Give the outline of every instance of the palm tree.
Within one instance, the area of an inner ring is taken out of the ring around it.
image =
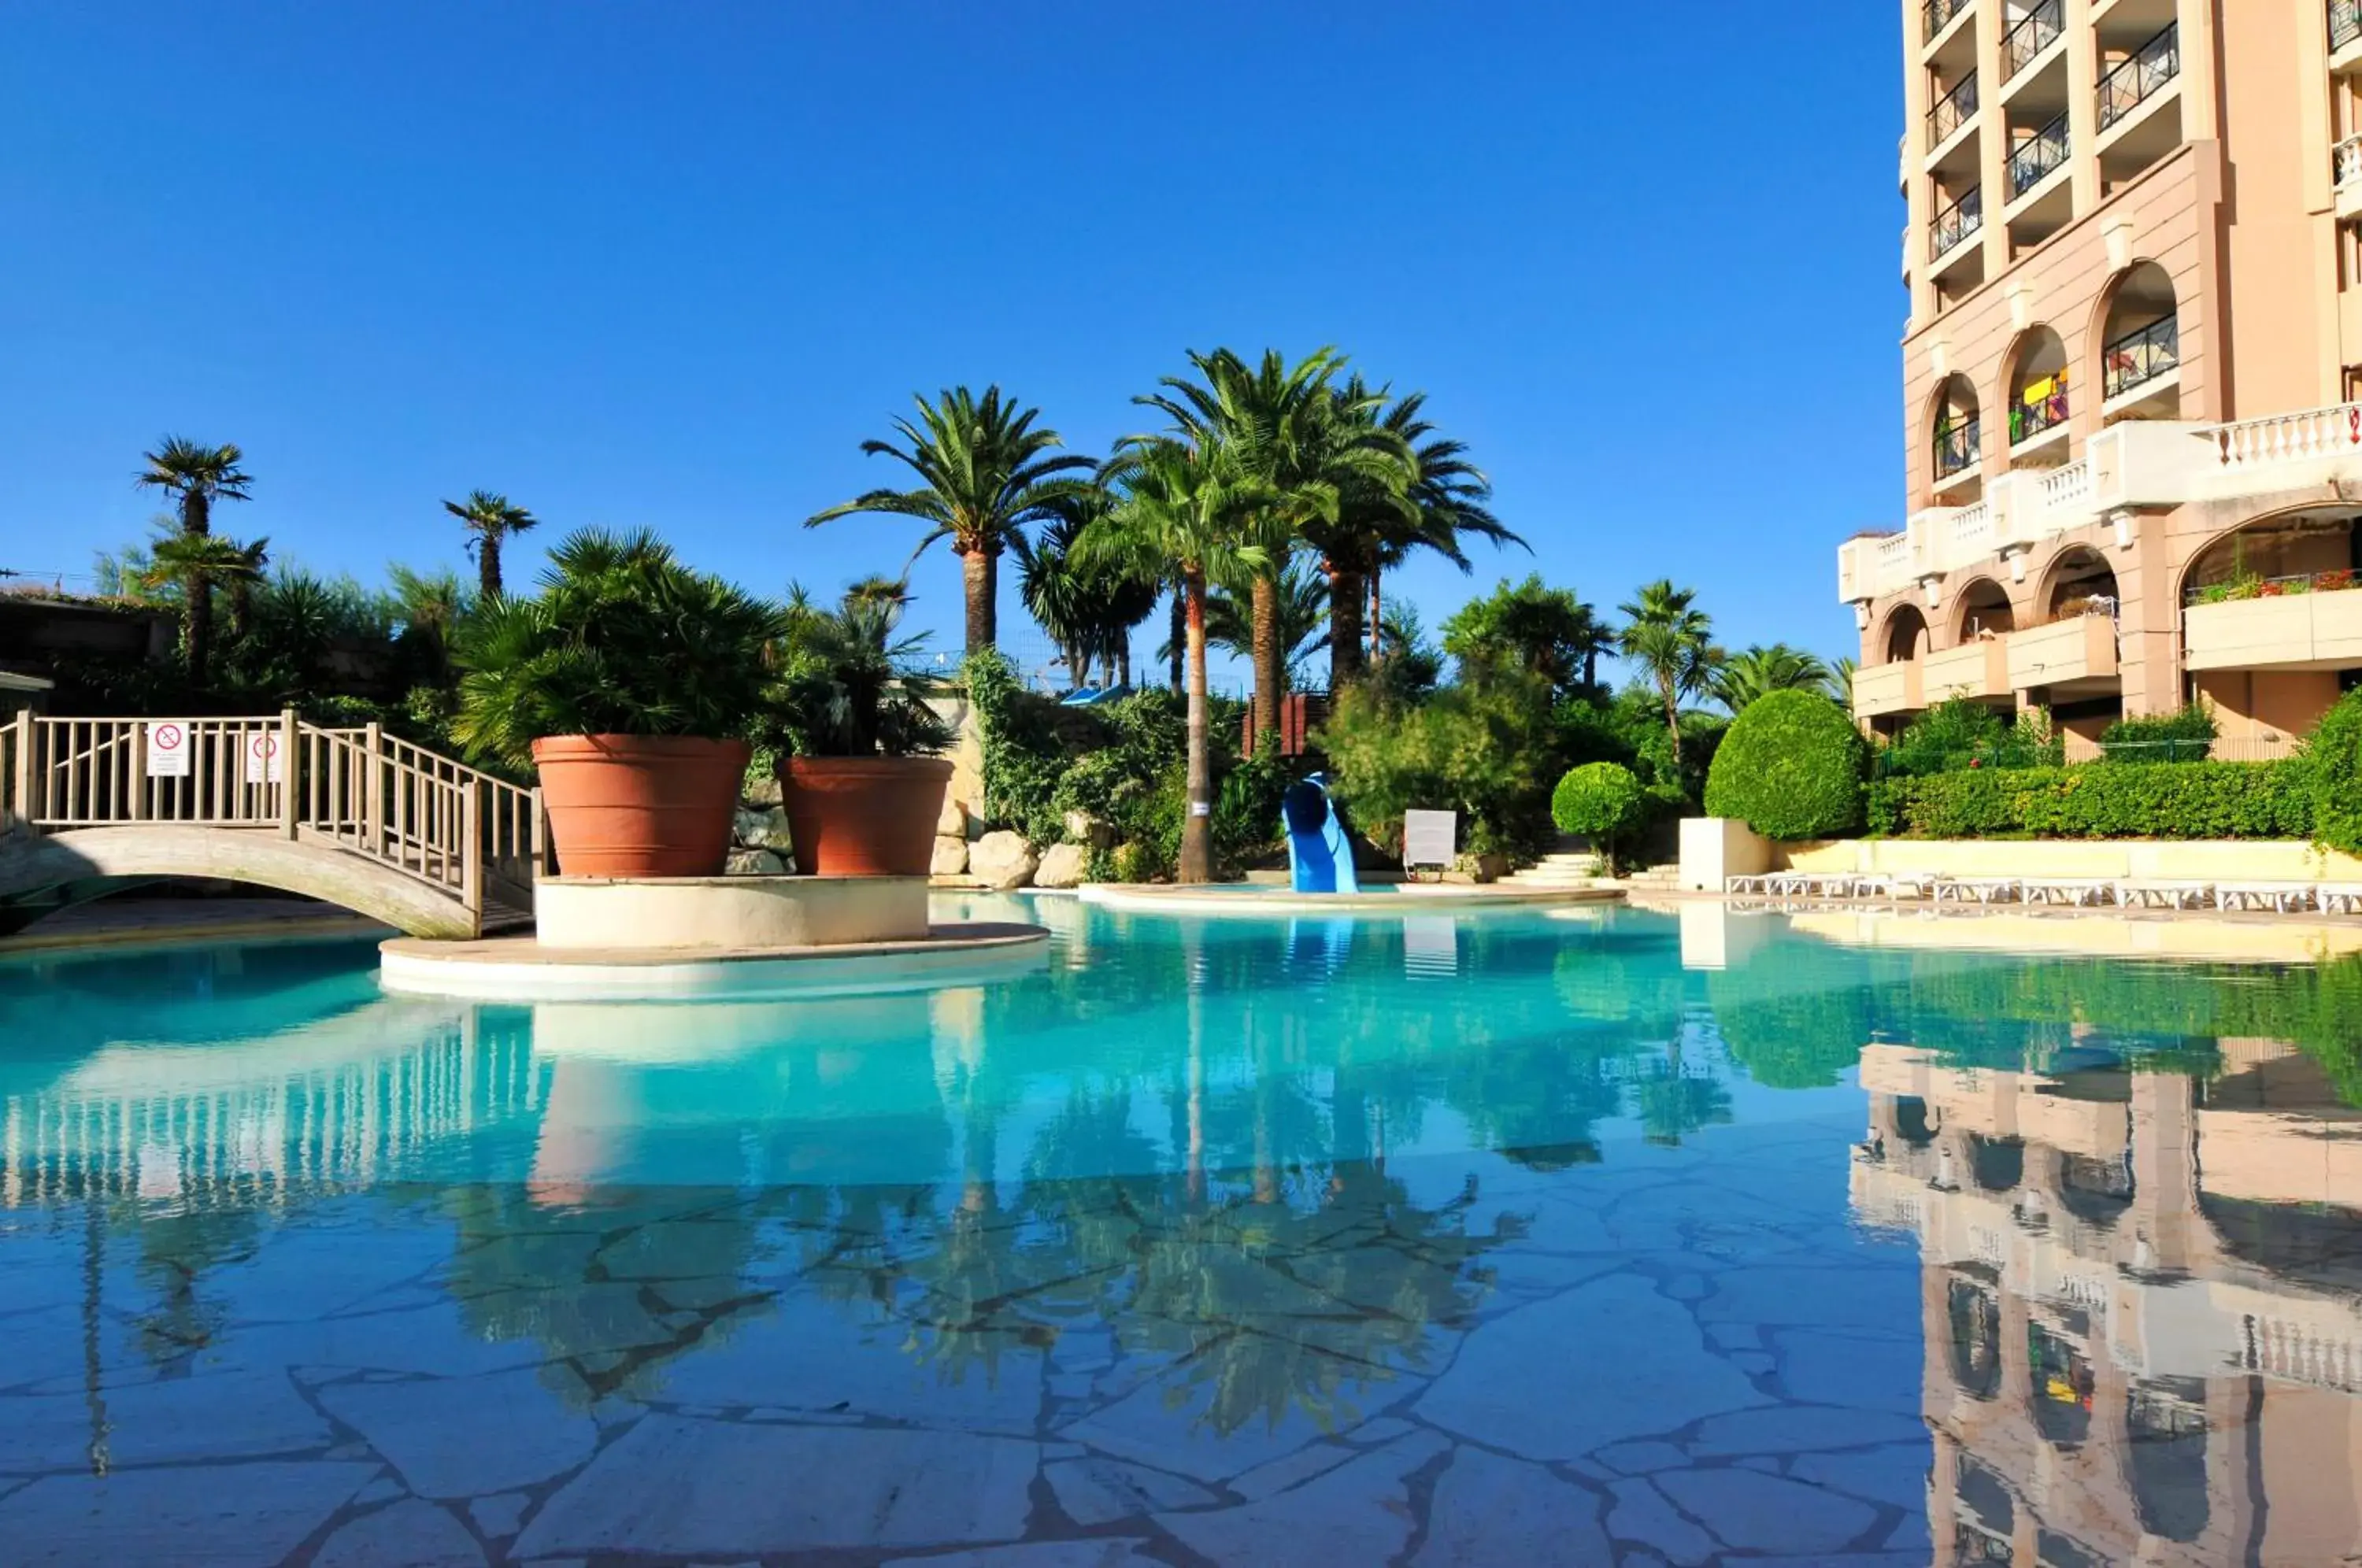
[[[1850,657],[1842,657],[1830,668],[1829,687],[1832,697],[1850,713],[1853,710],[1853,690],[1860,661]]]
[[[1062,444],[1055,431],[1035,425],[1040,411],[1022,407],[991,385],[979,401],[964,386],[940,392],[934,403],[914,393],[920,419],[894,421],[903,445],[875,439],[862,443],[864,455],[890,457],[909,468],[922,483],[916,491],[874,490],[807,518],[808,527],[856,513],[915,517],[929,526],[911,559],[938,539],[947,539],[964,565],[966,649],[971,655],[996,645],[998,561],[1031,524],[1048,518],[1051,502],[1085,487],[1089,481],[1059,477],[1095,467],[1089,458],[1046,456]]]
[[[1663,706],[1674,764],[1681,761],[1680,710],[1683,700],[1705,690],[1724,657],[1711,643],[1711,618],[1694,607],[1695,590],[1675,588],[1669,579],[1644,585],[1635,601],[1618,607],[1628,622],[1618,640],[1623,652],[1640,665],[1656,686]]]
[[[136,486],[160,489],[174,499],[182,536],[193,537],[209,535],[212,503],[216,500],[248,500],[250,479],[239,467],[243,452],[235,443],[209,447],[180,436],[168,436],[160,442],[157,450],[144,455],[148,467],[134,478]]]
[[[479,564],[480,598],[488,602],[502,596],[502,547],[504,538],[531,530],[538,522],[527,510],[512,504],[505,496],[477,489],[463,502],[443,501],[444,510],[462,522],[470,534],[467,547]]]
[[[1406,458],[1396,445],[1376,435],[1374,421],[1342,418],[1332,379],[1344,359],[1325,347],[1291,367],[1277,350],[1267,350],[1253,367],[1230,348],[1189,355],[1201,381],[1165,377],[1166,392],[1136,399],[1170,415],[1173,434],[1200,449],[1221,446],[1238,472],[1252,479],[1270,499],[1250,518],[1246,541],[1256,546],[1267,562],[1251,580],[1252,659],[1254,671],[1253,730],[1276,729],[1285,677],[1278,626],[1278,574],[1297,541],[1337,520],[1347,487],[1407,484]]]
[[[1294,689],[1302,668],[1320,646],[1326,624],[1329,594],[1326,583],[1299,561],[1292,559],[1282,568],[1276,584],[1275,620],[1283,669],[1283,692]],[[1253,629],[1251,611],[1233,591],[1216,590],[1207,595],[1206,638],[1209,646],[1242,657],[1252,656]],[[1175,650],[1171,646],[1159,648],[1159,657],[1170,657]]]
[[[1115,501],[1103,488],[1094,485],[1048,502],[1049,525],[1030,543],[1020,536],[1015,545],[1020,557],[1021,595],[1028,611],[1059,649],[1076,688],[1087,685],[1095,660],[1107,684],[1131,685],[1131,633],[1153,612],[1164,591],[1161,578],[1077,560],[1074,546],[1084,531],[1110,512]]]
[[[1100,477],[1119,496],[1109,513],[1085,530],[1075,547],[1082,560],[1142,572],[1177,570],[1182,585],[1187,663],[1187,796],[1177,876],[1182,883],[1207,883],[1213,874],[1210,812],[1213,800],[1209,729],[1206,627],[1209,580],[1264,571],[1271,561],[1266,550],[1249,537],[1278,500],[1264,484],[1236,470],[1224,447],[1197,447],[1170,437],[1127,437]]]
[[[150,580],[177,582],[182,596],[184,657],[189,685],[194,693],[205,690],[214,662],[215,622],[213,594],[217,590],[228,591],[242,604],[252,586],[262,580],[267,558],[267,539],[246,546],[214,535],[184,533],[159,540],[151,554]]]
[[[1782,643],[1752,646],[1731,656],[1712,676],[1712,692],[1735,716],[1758,698],[1775,690],[1802,690],[1830,695],[1835,679],[1830,668],[1816,656]]]

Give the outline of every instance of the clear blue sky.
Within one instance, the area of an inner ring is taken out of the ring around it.
[[[876,518],[805,531],[802,517],[892,475],[856,450],[921,389],[999,381],[1088,453],[1145,422],[1129,401],[1198,348],[1343,348],[1371,377],[1418,389],[1496,480],[1498,511],[1535,548],[1481,560],[1474,580],[1431,562],[1389,580],[1435,623],[1496,576],[1537,569],[1608,609],[1653,576],[1695,584],[1728,645],[1779,638],[1845,654],[1854,635],[1833,591],[1835,544],[1899,511],[1895,16],[1878,6],[1783,12],[1718,0],[1694,6],[1213,0],[1177,9],[1065,4],[405,0],[403,5],[17,1],[0,11],[0,569],[87,574],[95,551],[144,535],[156,502],[129,484],[143,448],[166,432],[246,447],[256,496],[220,525],[307,567],[374,578],[388,559],[462,564],[458,536],[436,503],[478,486],[503,491],[546,520],[535,547],[579,524],[653,525],[694,561],[762,589],[834,586],[905,559],[917,525]],[[956,645],[956,565],[935,554],[916,573],[920,617]],[[1031,632],[1005,576],[1004,632]]]

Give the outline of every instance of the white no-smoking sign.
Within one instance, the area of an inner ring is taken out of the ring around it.
[[[244,781],[248,784],[275,784],[282,781],[284,764],[279,734],[264,731],[249,734],[245,740]]]
[[[189,738],[185,725],[172,722],[158,722],[148,724],[146,734],[146,770],[149,778],[186,778],[191,774]]]

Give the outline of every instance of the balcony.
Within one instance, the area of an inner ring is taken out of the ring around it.
[[[2352,573],[2329,573],[2257,584],[2257,596],[2190,604],[2184,611],[2184,663],[2191,670],[2261,668],[2333,670],[2362,666],[2362,591],[2316,586],[2326,580],[2350,585]]]
[[[1979,106],[1978,78],[1972,71],[1958,82],[1931,106],[1927,113],[1927,151],[1931,156],[1941,148],[1976,115]]]
[[[1941,427],[1936,433],[1933,452],[1934,478],[1939,483],[1976,469],[1981,461],[1980,418],[1971,416],[1963,421]]]
[[[2114,617],[2106,613],[2073,616],[2045,625],[2013,632],[2006,640],[2008,681],[2014,690],[2081,688],[2080,694],[2111,689],[2119,679],[2117,632]]]
[[[2362,217],[2362,136],[2346,138],[2334,149],[2334,171],[2336,216],[2342,223]]]
[[[1856,718],[1865,720],[1897,713],[1913,712],[1923,709],[1921,662],[1914,659],[1860,668],[1855,674],[1852,689]]]
[[[1930,260],[1939,263],[1963,246],[1964,242],[1981,232],[1983,219],[1981,189],[1972,187],[1949,205],[1940,210],[1930,225]]]
[[[1952,649],[1923,656],[1921,687],[1926,702],[1930,705],[1959,698],[1977,700],[2006,699],[2012,696],[2005,635],[1965,643]]]
[[[1955,19],[1973,7],[1974,0],[1926,0],[1924,10],[1925,28],[1922,41],[1931,44],[1942,36]]]
[[[2103,398],[2112,406],[2119,399],[2149,388],[2179,370],[2178,316],[2168,316],[2119,337],[2103,348]]]
[[[2068,116],[2063,114],[2016,144],[2010,154],[2008,164],[2009,181],[2013,200],[2025,196],[2067,162],[2070,152]]]
[[[2179,78],[2180,64],[2177,25],[2169,25],[2102,77],[2099,86],[2099,126],[2103,134],[2129,119],[2144,105]]]
[[[2349,61],[2335,58],[2353,49],[2362,54],[2356,47],[2362,44],[2362,0],[2330,0],[2328,7],[2329,46],[2334,66],[2344,66]]]
[[[2063,33],[2063,0],[2040,0],[2004,34],[2003,48],[2004,83],[2014,79],[2046,51]]]

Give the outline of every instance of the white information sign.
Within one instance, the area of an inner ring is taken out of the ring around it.
[[[268,731],[257,731],[245,737],[243,781],[249,785],[281,783],[284,776],[284,763],[279,733]]]
[[[1451,867],[1456,858],[1456,812],[1447,811],[1412,810],[1405,812],[1403,862],[1406,867]]]
[[[186,725],[176,722],[152,722],[146,726],[146,771],[149,778],[185,778],[191,775],[190,745]]]

